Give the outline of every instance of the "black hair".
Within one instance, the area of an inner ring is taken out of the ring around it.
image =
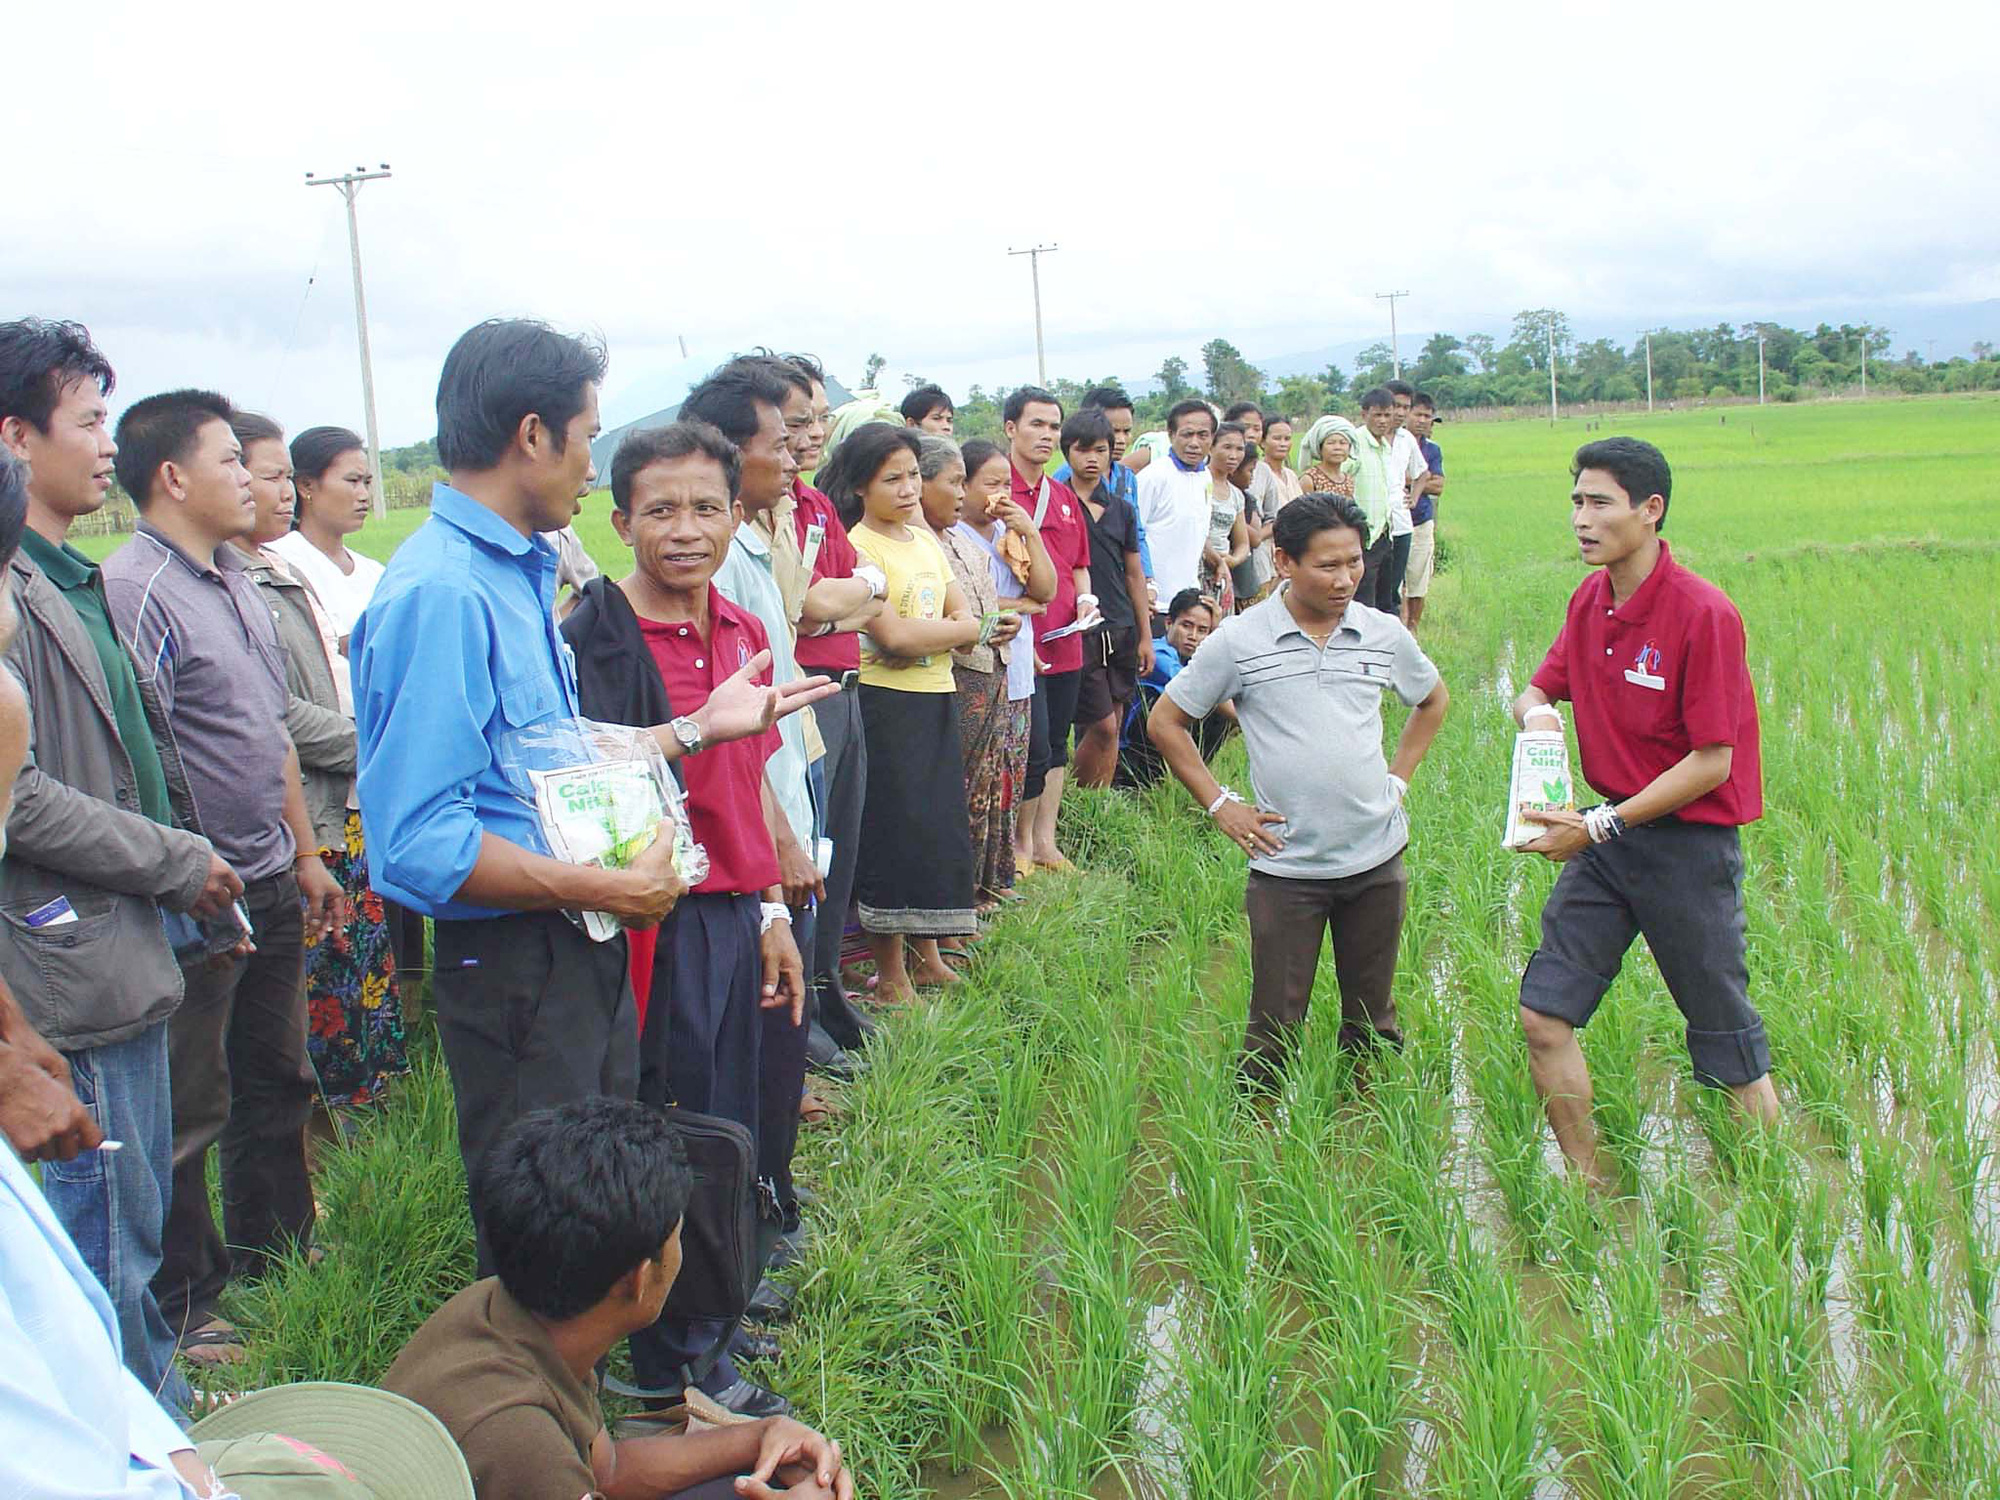
[[[1173,596],[1168,609],[1168,621],[1177,619],[1193,608],[1199,606],[1208,609],[1213,619],[1220,613],[1215,601],[1197,587],[1189,587],[1181,590]]]
[[[740,447],[754,438],[759,430],[759,405],[781,410],[793,387],[788,376],[780,376],[765,359],[753,356],[733,359],[710,374],[688,394],[678,411],[680,420],[699,420],[712,426]]]
[[[1385,386],[1375,386],[1361,396],[1359,403],[1362,410],[1376,409],[1394,406],[1392,392]]]
[[[681,1139],[660,1111],[629,1101],[597,1096],[524,1115],[503,1134],[486,1155],[473,1184],[473,1208],[503,1287],[529,1312],[553,1320],[573,1319],[601,1303],[619,1280],[645,1262],[656,1261],[687,1207],[693,1183]]]
[[[295,522],[302,517],[310,499],[306,491],[307,484],[320,482],[341,454],[358,450],[366,454],[366,447],[362,438],[351,430],[336,426],[324,425],[306,429],[293,437],[290,447],[295,486],[297,492]]]
[[[235,412],[228,400],[217,392],[184,388],[145,398],[125,410],[118,422],[113,436],[118,450],[114,463],[116,477],[137,508],[143,509],[150,503],[152,482],[165,462],[185,462],[199,432],[212,421],[234,422]]]
[[[1314,536],[1325,530],[1346,528],[1356,531],[1364,552],[1369,544],[1369,525],[1365,514],[1355,500],[1329,492],[1321,491],[1306,494],[1288,503],[1277,515],[1274,522],[1273,541],[1276,548],[1295,561],[1302,559]]]
[[[1108,446],[1113,443],[1114,435],[1109,418],[1101,408],[1082,406],[1064,421],[1059,440],[1060,451],[1067,457],[1074,446],[1089,446],[1101,442]]]
[[[1383,387],[1393,396],[1413,398],[1415,393],[1415,387],[1410,383],[1397,377],[1386,382]]]
[[[812,376],[789,359],[761,346],[742,358],[761,360],[781,379],[800,394],[810,397]]]
[[[1261,450],[1258,444],[1253,441],[1248,441],[1246,433],[1245,455],[1243,461],[1239,465],[1239,470],[1242,466],[1255,464],[1261,458]]]
[[[535,414],[549,430],[552,450],[560,455],[566,447],[568,425],[584,407],[590,387],[603,382],[608,358],[600,341],[561,334],[538,320],[496,319],[477,324],[458,339],[444,361],[436,396],[438,461],[448,470],[482,471],[496,467],[506,456],[525,417]]]
[[[94,383],[101,395],[109,396],[116,382],[111,364],[96,348],[85,326],[76,322],[27,318],[0,324],[0,419],[17,416],[42,433],[67,387],[81,380]]]
[[[6,568],[10,565],[18,549],[26,524],[28,497],[28,466],[0,449],[0,580],[4,580]]]
[[[1224,421],[1217,426],[1214,433],[1214,441],[1219,442],[1224,435],[1235,435],[1244,437],[1248,447],[1248,434],[1247,429],[1242,423],[1235,421]]]
[[[1196,398],[1180,401],[1168,410],[1166,421],[1167,429],[1170,436],[1176,433],[1182,418],[1198,413],[1208,415],[1212,429],[1216,421],[1214,412],[1207,402]]]
[[[1117,384],[1107,384],[1091,388],[1081,399],[1080,407],[1107,410],[1135,410],[1133,399]]]
[[[920,423],[935,411],[941,408],[949,415],[955,415],[955,407],[950,397],[942,388],[934,384],[925,384],[914,389],[905,397],[900,406],[901,414],[907,423],[915,424]]]
[[[1012,423],[1020,421],[1028,405],[1039,403],[1056,405],[1060,418],[1063,412],[1062,402],[1054,394],[1043,388],[1032,386],[1024,386],[1017,389],[1006,398],[1002,411],[1003,423]]]
[[[813,356],[797,353],[783,355],[783,361],[806,375],[810,381],[826,387],[827,379],[822,364]]]
[[[1647,442],[1627,436],[1615,436],[1586,443],[1575,452],[1572,467],[1572,478],[1578,477],[1584,469],[1597,469],[1609,473],[1626,492],[1630,503],[1635,509],[1656,493],[1664,501],[1655,534],[1664,531],[1672,483],[1670,466],[1659,448]]]
[[[1264,413],[1257,403],[1245,400],[1231,404],[1224,412],[1225,421],[1239,422],[1244,416],[1255,413],[1262,422]]]
[[[984,438],[973,438],[962,444],[960,450],[968,480],[995,458],[1008,459],[1007,451],[994,441]]]
[[[1434,398],[1427,392],[1418,389],[1412,397],[1412,406],[1425,408],[1436,411],[1436,404]]]
[[[853,529],[864,515],[862,494],[898,447],[922,461],[922,451],[916,430],[887,423],[870,422],[858,427],[845,439],[815,477],[815,483],[833,502],[844,526]]]
[[[739,494],[742,469],[741,453],[737,445],[710,423],[683,416],[672,423],[660,427],[628,431],[620,441],[610,464],[610,487],[615,508],[629,514],[631,486],[640,472],[654,464],[699,454],[710,458],[721,467],[730,501],[734,502]]]
[[[231,420],[232,430],[240,447],[247,453],[252,444],[265,441],[284,442],[284,430],[274,419],[260,413],[237,410]]]

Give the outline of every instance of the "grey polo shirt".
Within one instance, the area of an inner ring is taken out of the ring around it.
[[[1280,592],[1221,624],[1166,689],[1166,695],[1191,718],[1203,718],[1223,702],[1233,700],[1245,740],[1257,806],[1285,815],[1284,847],[1277,855],[1252,857],[1251,868],[1271,875],[1303,879],[1335,879],[1372,869],[1400,851],[1408,841],[1408,818],[1393,796],[1383,746],[1381,694],[1392,690],[1409,706],[1424,700],[1439,681],[1439,672],[1395,616],[1352,602],[1323,651],[1299,628]]]
[[[288,734],[284,723],[288,700],[282,649],[273,620],[234,547],[219,547],[216,566],[203,566],[142,520],[132,540],[103,563],[104,584],[113,619],[134,653],[141,679],[150,678],[158,692],[186,773],[201,830],[228,864],[247,882],[289,870],[296,846],[283,812]]]

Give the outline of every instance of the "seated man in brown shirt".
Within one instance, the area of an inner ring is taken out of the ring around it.
[[[681,1266],[681,1224],[692,1182],[679,1139],[657,1110],[599,1096],[526,1115],[494,1144],[474,1186],[475,1213],[488,1238],[498,1273],[454,1296],[409,1340],[382,1384],[434,1412],[463,1450],[481,1500],[713,1500],[784,1495],[790,1500],[852,1500],[854,1489],[836,1444],[790,1418],[773,1418],[696,1433],[612,1440],[598,1403],[595,1367],[619,1341],[656,1320]]]

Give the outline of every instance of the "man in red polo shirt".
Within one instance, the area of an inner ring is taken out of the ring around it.
[[[691,833],[708,854],[709,872],[659,929],[656,946],[633,943],[635,978],[644,967],[651,994],[640,1038],[639,1099],[726,1117],[758,1134],[762,1101],[762,1009],[788,1006],[794,1027],[802,1023],[805,982],[784,899],[774,831],[785,820],[764,768],[781,741],[777,729],[727,744],[706,745],[678,718]],[[612,460],[613,527],[634,553],[634,570],[615,584],[594,579],[562,628],[590,672],[579,670],[583,713],[611,723],[641,718],[661,689],[676,715],[695,714],[713,690],[769,646],[758,618],[728,601],[710,582],[731,546],[742,466],[739,450],[711,425],[691,420],[627,435]],[[683,1366],[705,1355],[725,1334],[723,1326],[663,1320],[630,1340],[635,1375],[647,1387],[678,1387]],[[790,1410],[783,1399],[740,1378],[725,1353],[700,1383],[721,1404],[747,1416],[770,1416]]]
[[[1616,436],[1585,445],[1574,455],[1573,526],[1584,563],[1597,569],[1573,593],[1562,630],[1513,709],[1518,722],[1561,726],[1554,702],[1572,702],[1584,779],[1608,801],[1584,811],[1537,815],[1550,830],[1525,848],[1564,865],[1542,915],[1542,940],[1522,978],[1520,1005],[1532,1073],[1557,1139],[1571,1165],[1600,1185],[1615,1186],[1615,1172],[1601,1164],[1590,1114],[1592,1084],[1574,1033],[1592,1016],[1635,936],[1642,933],[1687,1024],[1686,1039],[1698,1083],[1727,1089],[1747,1115],[1772,1124],[1779,1118],[1763,1021],[1749,999],[1739,828],[1762,814],[1758,716],[1739,612],[1721,590],[1676,563],[1661,536],[1670,500],[1671,470],[1657,447]]]
[[[871,566],[857,577],[860,560],[829,497],[799,477],[792,481],[792,512],[798,573],[808,576],[809,587],[798,594],[795,657],[803,673],[827,675],[841,684],[842,692],[815,705],[816,727],[823,743],[821,821],[832,850],[808,962],[813,1019],[841,1049],[860,1048],[872,1028],[846,995],[840,979],[840,947],[852,900],[867,775],[866,747],[858,696],[859,631],[881,609],[887,581]],[[823,372],[811,357],[793,354],[786,360],[806,381],[808,393],[803,403],[788,403],[784,414],[800,470],[809,473],[818,467],[826,436],[829,409]],[[797,590],[785,589],[789,607]]]
[[[1056,842],[1057,818],[1081,683],[1084,647],[1078,633],[1047,642],[1046,635],[1096,613],[1096,599],[1090,594],[1088,521],[1083,506],[1069,486],[1043,472],[1056,448],[1065,414],[1056,396],[1038,387],[1022,387],[1007,397],[1002,412],[1012,474],[1012,499],[1034,518],[1056,572],[1057,592],[1035,623],[1035,647],[1039,665],[1032,708],[1029,762],[1016,824],[1016,864],[1023,877],[1035,868],[1070,869]]]

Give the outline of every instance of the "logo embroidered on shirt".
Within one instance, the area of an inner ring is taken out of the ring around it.
[[[1636,654],[1633,666],[1625,670],[1624,675],[1629,682],[1656,691],[1664,691],[1666,686],[1665,679],[1659,674],[1663,659],[1654,641],[1649,638]]]

